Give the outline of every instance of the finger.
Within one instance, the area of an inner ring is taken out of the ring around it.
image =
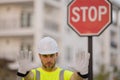
[[[79,59],[81,66],[86,63],[85,62],[86,56],[85,51],[82,51],[80,54],[80,61]]]
[[[78,54],[77,58],[80,60],[81,60],[83,55],[81,51],[78,50]]]
[[[90,59],[90,53],[88,53],[88,59]]]
[[[79,54],[81,54],[81,60],[84,60],[85,58],[85,52],[83,51]]]
[[[26,59],[30,58],[28,57],[29,53],[28,49],[25,49],[24,52],[24,58]]]
[[[16,58],[18,59],[16,59],[19,63],[20,58],[21,54],[20,56],[20,50],[19,53],[18,53]]]
[[[29,51],[29,55],[28,58],[31,62],[32,60],[32,51]]]
[[[89,53],[85,53],[85,64],[88,65],[89,63],[90,54]]]
[[[24,59],[24,53],[22,49],[19,54],[19,59]]]
[[[90,59],[90,53],[86,53],[85,55],[85,59],[88,60]]]

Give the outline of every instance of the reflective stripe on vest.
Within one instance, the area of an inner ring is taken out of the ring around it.
[[[40,71],[36,70],[36,80],[40,80]]]
[[[59,80],[64,80],[64,70],[61,70],[59,76]]]
[[[61,70],[59,76],[59,80],[64,80],[64,70]],[[36,70],[36,80],[40,80],[40,71]]]

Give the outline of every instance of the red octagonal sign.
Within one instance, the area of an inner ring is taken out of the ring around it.
[[[107,0],[73,0],[68,6],[68,18],[67,16],[69,26],[74,30],[80,35],[85,36],[91,36],[98,35],[104,31],[107,26],[111,23],[111,17],[112,13],[111,10],[111,3]]]

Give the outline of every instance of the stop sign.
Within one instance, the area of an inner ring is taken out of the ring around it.
[[[111,3],[107,0],[73,0],[68,6],[68,14],[67,18],[69,26],[74,30],[80,35],[87,36],[91,36],[98,35],[104,31],[107,26],[111,23]]]

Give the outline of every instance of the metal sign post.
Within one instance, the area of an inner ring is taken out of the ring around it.
[[[93,80],[93,56],[92,58],[93,54],[93,49],[92,36],[88,36],[88,51],[90,54],[89,69],[89,74],[90,72],[88,79],[89,80]]]

